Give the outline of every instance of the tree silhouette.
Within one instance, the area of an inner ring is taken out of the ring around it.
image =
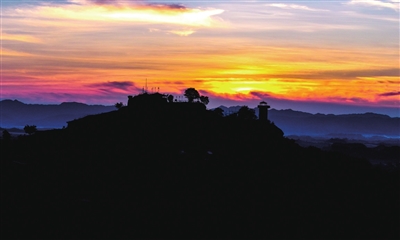
[[[169,103],[172,103],[174,99],[173,95],[168,95],[167,99]]]
[[[123,107],[123,103],[121,102],[117,102],[115,105],[116,108],[119,109]]]
[[[200,94],[199,93],[195,88],[189,88],[185,90],[184,95],[188,100],[188,102],[192,103],[195,99],[199,99],[200,98]]]
[[[24,128],[25,133],[27,133],[27,134],[31,135],[37,131],[37,127],[34,125],[26,125]]]
[[[214,108],[216,109],[212,110],[214,113],[221,117],[225,116],[224,115],[224,110],[221,108]]]
[[[257,115],[256,117],[255,112],[252,108],[251,110],[248,106],[244,106],[240,108],[237,114],[238,118],[243,119],[249,120],[253,120],[257,119]]]
[[[209,103],[209,99],[208,96],[200,96],[200,101],[205,105],[207,105]]]
[[[2,137],[4,141],[10,141],[11,139],[11,135],[7,130],[3,130]]]

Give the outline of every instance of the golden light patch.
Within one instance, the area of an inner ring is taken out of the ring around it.
[[[101,21],[108,22],[123,21],[149,23],[155,23],[172,24],[189,26],[208,27],[214,26],[220,24],[212,17],[224,12],[224,10],[218,9],[207,9],[203,10],[199,9],[183,9],[165,8],[146,6],[147,7],[140,6],[118,7],[103,5],[98,6],[94,5],[72,5],[63,7],[51,6],[42,6],[30,11],[43,18],[64,19],[68,19],[92,21]],[[19,13],[24,13],[21,9]]]
[[[31,54],[23,52],[15,51],[7,49],[1,48],[1,55],[5,57],[9,56],[12,57],[25,57],[32,56]]]
[[[11,34],[3,33],[1,36],[1,40],[18,41],[22,42],[35,43],[41,43],[42,41],[38,38],[32,36],[26,35],[21,35]]]
[[[181,36],[188,36],[194,33],[196,31],[190,30],[175,30],[171,31],[168,32]]]

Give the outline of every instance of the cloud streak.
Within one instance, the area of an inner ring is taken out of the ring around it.
[[[43,42],[39,39],[33,36],[20,34],[9,34],[5,32],[3,32],[1,36],[1,38],[2,40],[15,41],[30,43],[41,43]]]
[[[377,0],[352,0],[346,4],[353,5],[360,5],[374,7],[383,8],[387,8],[392,9],[396,11],[399,11],[399,7],[400,5],[398,1],[396,0],[383,1]]]
[[[127,90],[132,87],[135,86],[133,82],[125,81],[108,81],[110,82],[99,83],[89,84],[88,86],[92,87],[101,88],[119,89],[123,90]]]
[[[15,11],[14,16],[29,16],[44,19],[61,20],[65,19],[89,21],[110,23],[111,22],[153,23],[160,24],[167,24],[198,27],[214,27],[222,24],[213,17],[224,12],[222,9],[207,9],[187,8],[183,6],[174,4],[143,4],[142,2],[110,1],[90,1],[74,0],[74,4],[60,5],[47,5],[34,7],[33,9],[22,8]]]
[[[322,9],[311,8],[309,7],[304,5],[290,4],[276,3],[272,3],[274,4],[266,4],[266,6],[279,8],[283,9],[296,10],[303,10],[307,11],[322,12],[327,12],[330,10]]]
[[[165,3],[159,4],[161,3],[150,3],[143,0],[132,0],[128,1],[124,0],[70,0],[70,2],[85,5],[95,4],[96,5],[105,5],[112,6],[127,7],[148,6],[153,8],[166,9],[187,9],[186,7],[180,4],[175,4]]]
[[[400,96],[400,91],[396,92],[387,92],[379,94],[379,96],[387,97],[394,96]]]

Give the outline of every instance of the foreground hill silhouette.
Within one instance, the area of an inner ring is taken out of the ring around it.
[[[130,102],[129,106],[112,112],[89,116],[69,122],[67,129],[38,132],[11,142],[2,141],[1,190],[1,238],[91,238],[95,239],[170,238],[260,238],[279,239],[297,238],[316,239],[394,239],[399,237],[399,170],[387,171],[372,167],[367,161],[312,148],[301,148],[291,140],[284,138],[281,129],[267,121],[251,120],[238,117],[222,117],[214,111],[208,111],[202,103],[170,103],[155,95],[143,95]]]

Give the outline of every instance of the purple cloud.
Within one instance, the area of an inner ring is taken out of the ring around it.
[[[123,6],[148,6],[148,7],[164,9],[182,10],[186,9],[186,7],[180,4],[175,4],[161,3],[163,4],[155,3],[149,3],[143,0],[133,0],[129,1],[113,0],[91,0],[88,2],[90,2],[97,5],[104,5]]]
[[[97,5],[113,5],[117,6],[121,5],[121,2],[120,0],[91,0],[87,1]],[[122,1],[123,2],[126,4],[126,3],[131,4],[133,3],[144,2],[140,0],[132,0],[130,1]]]
[[[150,6],[154,6],[163,8],[174,9],[178,9],[182,10],[187,8],[186,7],[180,4],[147,4]]]
[[[91,84],[87,85],[91,87],[104,88],[118,89],[127,90],[131,88],[131,87],[135,87],[135,85],[133,82],[125,81],[110,81],[108,82]]]
[[[257,97],[259,99],[263,99],[271,97],[271,95],[267,93],[263,92],[259,92],[253,91],[249,93],[251,94],[250,95]]]
[[[90,1],[96,4],[102,5],[105,4],[114,4],[117,2],[113,0],[92,0]]]
[[[379,96],[393,96],[400,95],[400,91],[396,92],[387,92],[379,94]]]

